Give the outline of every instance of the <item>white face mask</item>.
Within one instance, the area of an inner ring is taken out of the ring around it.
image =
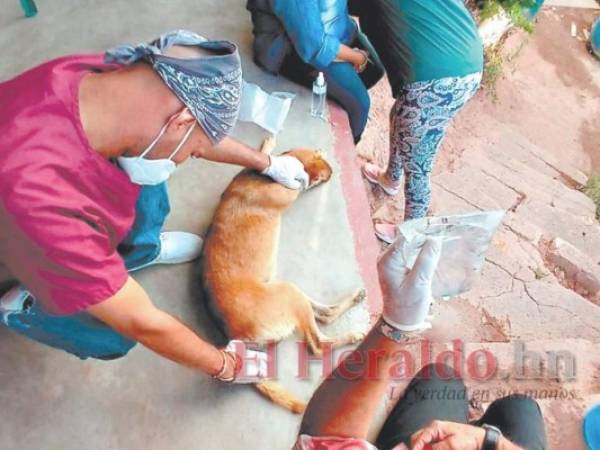
[[[196,124],[196,122],[190,127],[181,141],[168,158],[158,159],[146,159],[144,158],[155,146],[159,140],[164,134],[172,119],[172,118],[163,126],[158,135],[142,153],[141,155],[133,157],[128,157],[122,156],[117,158],[118,164],[129,176],[133,183],[141,185],[157,185],[167,180],[177,167],[175,163],[172,159],[187,141]]]

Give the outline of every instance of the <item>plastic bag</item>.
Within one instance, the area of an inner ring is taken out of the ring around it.
[[[252,122],[258,125],[272,134],[277,135],[282,129],[290,109],[295,94],[286,92],[274,92],[270,94],[266,92],[256,84],[249,83],[244,81],[243,85],[240,109],[238,120],[246,122]]]
[[[442,250],[440,259],[433,279],[432,292],[434,298],[441,298],[455,296],[468,291],[473,287],[478,278],[485,259],[485,255],[494,234],[506,211],[499,210],[486,212],[460,215],[422,218],[408,221],[398,226],[398,235],[395,241],[383,253],[380,258],[389,253],[398,251],[403,266],[409,269],[413,266],[417,256],[427,237],[432,236],[442,238]]]

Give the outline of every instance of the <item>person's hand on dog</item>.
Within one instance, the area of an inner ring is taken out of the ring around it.
[[[224,350],[224,364],[222,376],[215,376],[222,381],[239,384],[247,384],[258,383],[268,376],[268,354],[265,352],[248,349],[243,341],[235,340],[231,340]]]
[[[404,264],[404,259],[399,246],[393,244],[383,253],[378,262],[378,274],[384,302],[383,320],[389,325],[398,330],[407,332],[424,330],[430,328],[431,324],[426,321],[432,299],[432,284],[435,271],[441,255],[442,243],[440,238],[428,238],[423,245],[412,269],[407,269]]]
[[[309,184],[309,177],[304,168],[303,164],[295,157],[288,155],[280,155],[278,156],[270,155],[270,165],[264,170],[261,173],[268,176],[277,182],[290,189],[301,190],[306,189]]]

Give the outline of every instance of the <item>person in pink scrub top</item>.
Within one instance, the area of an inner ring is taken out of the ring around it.
[[[6,266],[16,281],[0,294],[0,325],[43,343],[83,358],[113,359],[124,355],[138,342],[166,358],[224,381],[240,381],[241,358],[237,353],[211,345],[170,314],[155,307],[145,290],[127,272],[151,265],[187,262],[199,256],[202,240],[196,235],[180,232],[163,233],[159,232],[169,209],[165,183],[174,170],[190,156],[253,168],[290,188],[301,189],[308,180],[301,163],[291,156],[266,156],[228,137],[238,117],[242,80],[239,54],[236,45],[226,41],[210,41],[194,33],[181,30],[165,34],[149,44],[115,47],[104,55],[74,55],[52,60],[0,84],[0,265]],[[266,356],[247,351],[256,361],[245,366],[246,381],[259,379],[266,372]]]

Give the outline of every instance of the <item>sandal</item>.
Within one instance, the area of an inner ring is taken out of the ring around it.
[[[397,225],[391,224],[379,223],[374,225],[375,230],[375,234],[377,238],[384,242],[388,244],[392,244],[395,240],[397,236]]]
[[[385,178],[384,171],[376,165],[371,163],[365,163],[362,167],[362,172],[364,176],[370,183],[374,184],[379,185],[382,189],[387,195],[394,196],[398,194],[400,187],[399,182],[397,185],[389,184],[389,181]]]

